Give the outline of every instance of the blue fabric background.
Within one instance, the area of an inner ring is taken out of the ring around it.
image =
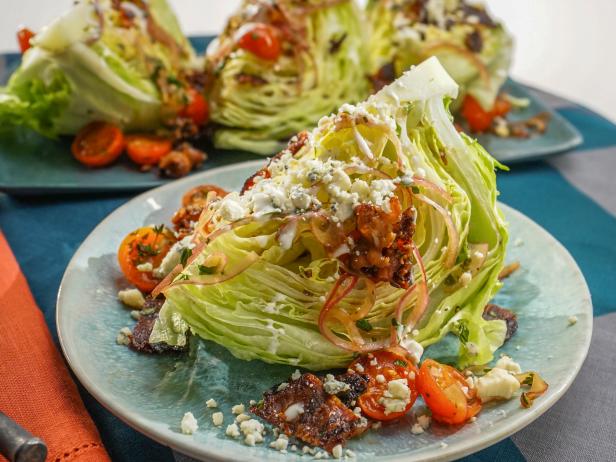
[[[612,295],[616,282],[616,219],[570,184],[552,167],[543,160],[515,166],[512,172],[499,172],[499,185],[502,201],[523,212],[548,230],[572,253],[586,277],[591,291],[596,315],[616,311],[616,298]],[[55,298],[63,272],[69,260],[81,242],[105,216],[128,200],[130,196],[48,197],[14,198],[0,194],[0,225],[19,262],[56,341],[55,312]],[[94,418],[104,442],[114,461],[174,461],[172,451],[152,441],[128,427],[108,412],[81,387],[80,391],[88,410]],[[578,150],[581,156],[584,150],[616,145],[616,126],[587,109],[574,106],[559,111],[582,132],[585,142]],[[510,438],[464,459],[466,461],[517,461],[525,459]]]

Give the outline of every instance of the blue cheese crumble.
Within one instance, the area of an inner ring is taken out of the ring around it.
[[[385,407],[385,415],[391,414],[391,413],[404,411],[410,402],[410,398],[411,394],[408,385],[408,379],[403,378],[389,381],[387,390],[379,400],[379,403]]]
[[[336,380],[332,374],[327,374],[326,379],[323,383],[325,392],[331,395],[335,395],[342,392],[350,390],[350,386],[346,383]]]
[[[505,369],[495,367],[489,371],[486,375],[480,377],[475,380],[475,385],[477,389],[477,394],[483,403],[498,399],[510,399],[520,388],[520,384],[517,378]]]
[[[145,303],[145,299],[142,293],[137,289],[127,289],[125,290],[120,290],[118,293],[118,299],[126,306],[140,310],[144,307]]]
[[[216,413],[212,414],[212,420],[214,425],[216,426],[220,426],[222,425],[224,420],[224,416],[222,412],[214,412]]]
[[[198,421],[191,412],[186,412],[183,417],[181,421],[180,427],[183,434],[191,435],[197,431],[199,427],[198,426]]]

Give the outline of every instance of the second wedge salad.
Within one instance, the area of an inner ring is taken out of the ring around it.
[[[217,147],[242,149],[263,154],[270,154],[282,148],[290,136],[310,126],[345,102],[362,100],[368,93],[368,83],[365,77],[367,58],[365,46],[365,31],[360,10],[353,0],[326,1],[322,0],[301,1],[281,0],[274,2],[259,0],[245,0],[235,14],[229,19],[223,32],[209,47],[206,57],[207,70],[211,80],[209,94],[213,121],[218,125],[213,139]]]
[[[40,31],[29,41],[30,47],[24,52],[21,65],[4,88],[0,88],[0,121],[5,125],[25,125],[47,136],[74,134],[91,121],[104,121],[128,130],[154,130],[160,127],[166,119],[174,117],[185,102],[190,76],[199,69],[195,54],[166,0],[156,0],[141,4],[106,0],[80,0],[68,11]]]

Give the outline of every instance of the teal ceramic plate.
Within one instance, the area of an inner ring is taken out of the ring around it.
[[[70,137],[64,137],[56,141],[47,139],[27,129],[19,129],[0,135],[0,191],[17,194],[66,193],[129,191],[143,191],[170,181],[160,177],[153,171],[144,174],[134,165],[126,159],[107,168],[95,170],[88,169],[74,160],[70,153]],[[552,112],[552,120],[546,133],[526,140],[504,139],[489,135],[481,137],[481,142],[492,155],[507,164],[538,158],[570,149],[581,143],[582,137],[575,128],[559,115],[551,110],[517,83],[509,81],[505,90],[516,96],[529,98],[532,102],[529,107],[515,114],[513,118],[526,118],[543,111]],[[209,170],[222,165],[259,158],[258,156],[240,151],[217,150],[204,142],[201,146],[211,157],[199,170]],[[0,84],[6,82],[19,63],[19,54],[0,54]],[[198,52],[203,52],[212,37],[193,37],[191,41]]]
[[[527,139],[507,138],[501,138],[491,134],[477,136],[480,142],[484,148],[500,161],[508,165],[524,161],[536,160],[551,155],[567,151],[574,148],[582,143],[583,139],[578,130],[558,113],[554,111],[523,86],[515,81],[508,80],[502,90],[518,98],[527,98],[530,102],[528,107],[513,111],[508,115],[508,119],[514,121],[527,119],[541,112],[548,112],[551,116],[547,131],[541,135],[534,135]]]
[[[83,243],[67,267],[58,296],[57,323],[59,336],[65,356],[77,377],[93,396],[124,421],[153,439],[191,456],[211,460],[300,460],[301,456],[290,453],[284,456],[264,445],[252,448],[224,436],[224,427],[212,427],[211,411],[205,408],[205,400],[215,398],[225,415],[225,424],[231,423],[231,405],[259,398],[264,390],[286,379],[294,368],[238,360],[213,343],[201,342],[192,356],[151,356],[138,354],[114,342],[119,329],[133,323],[128,310],[117,301],[117,290],[127,287],[116,262],[116,248],[127,233],[145,224],[168,222],[184,191],[197,184],[214,183],[228,189],[239,189],[245,178],[259,167],[260,163],[250,162],[205,172],[145,193],[115,211],[99,225]],[[518,313],[519,331],[502,350],[520,363],[523,369],[540,371],[550,385],[547,394],[536,401],[532,409],[524,410],[517,399],[494,406],[486,406],[476,422],[456,431],[435,424],[424,434],[417,436],[410,433],[411,416],[394,425],[387,425],[350,442],[349,447],[356,452],[360,461],[406,461],[451,460],[484,448],[523,428],[553,405],[569,387],[584,361],[591,338],[592,310],[590,295],[581,272],[568,252],[542,228],[515,210],[502,206],[511,227],[512,243],[509,248],[508,261],[521,261],[522,269],[509,278],[496,301]],[[192,437],[180,433],[180,419],[189,410],[198,418],[200,428]],[[445,342],[428,350],[426,354],[442,359],[454,352]],[[577,315],[578,323],[569,327],[568,317]]]

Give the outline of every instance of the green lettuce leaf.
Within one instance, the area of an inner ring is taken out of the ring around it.
[[[44,84],[40,79],[32,79],[18,82],[13,85],[10,93],[0,93],[0,127],[6,128],[19,125],[28,126],[40,133],[51,137],[56,135],[56,121],[70,103],[71,87],[68,81],[61,72],[55,72],[49,80],[48,84]]]
[[[499,164],[475,141],[457,132],[448,109],[449,103],[457,94],[457,86],[434,57],[405,73],[400,79],[357,106],[345,105],[336,114],[322,120],[295,156],[285,151],[268,166],[271,177],[256,182],[253,188],[242,194],[232,193],[210,208],[210,222],[223,234],[209,242],[194,260],[165,291],[166,299],[149,341],[184,345],[188,331],[224,346],[238,358],[301,366],[313,370],[343,367],[354,357],[352,352],[334,345],[322,335],[318,324],[319,314],[341,268],[339,260],[326,251],[315,229],[301,219],[309,209],[344,224],[359,202],[386,208],[391,194],[401,194],[395,186],[419,177],[445,190],[451,199],[446,201],[432,190],[423,191],[445,209],[460,239],[456,247],[439,210],[420,199],[413,199],[416,216],[413,238],[425,265],[430,296],[426,312],[412,329],[399,330],[399,336],[431,346],[449,333],[461,338],[459,361],[461,366],[486,363],[504,340],[506,327],[503,321],[487,321],[482,318],[483,309],[500,287],[498,275],[503,265],[508,232],[497,202],[495,167]],[[388,341],[397,304],[405,291],[386,282],[378,282],[374,302],[361,325],[370,325],[370,342]],[[369,287],[360,283],[338,304],[338,308],[352,314],[369,296]],[[403,316],[411,316],[417,307],[417,289],[409,295]],[[341,339],[351,339],[343,324],[334,323],[331,330]],[[226,262],[221,270],[201,271],[208,261],[211,269],[222,254]],[[417,264],[413,265],[414,281],[423,279]],[[446,254],[449,244],[455,250],[455,262]],[[202,238],[198,229],[194,239]]]

